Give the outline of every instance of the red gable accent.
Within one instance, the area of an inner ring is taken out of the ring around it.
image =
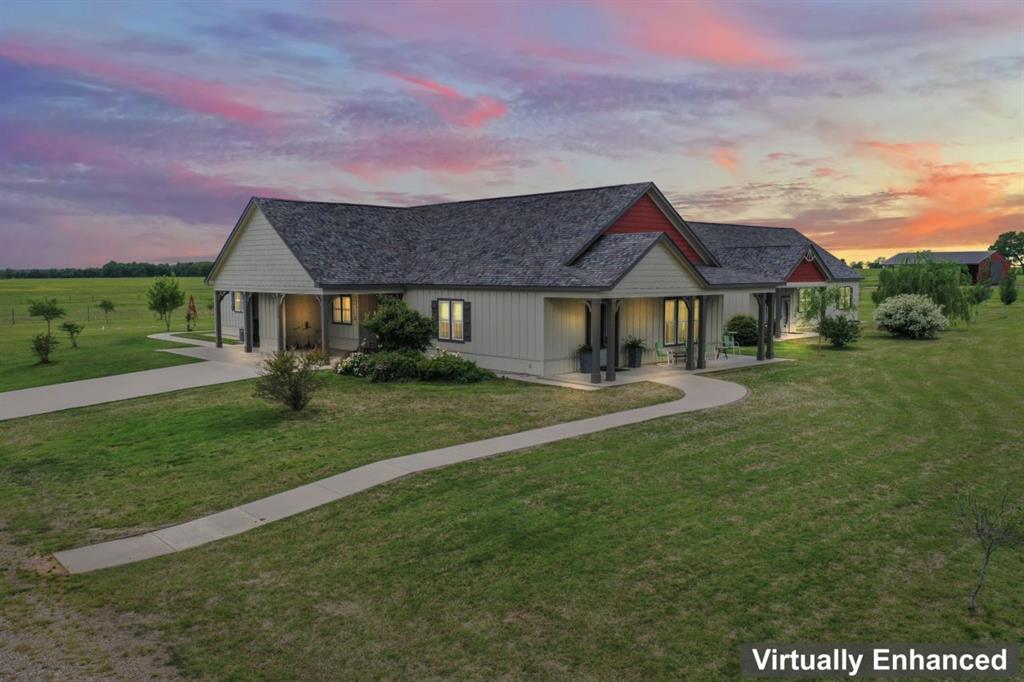
[[[662,232],[667,235],[691,263],[703,263],[703,259],[677,228],[671,222],[647,194],[644,194],[620,217],[616,223],[606,230],[606,234],[626,233]]]
[[[789,277],[787,282],[824,282],[828,279],[814,260],[809,261],[804,258],[794,270]]]

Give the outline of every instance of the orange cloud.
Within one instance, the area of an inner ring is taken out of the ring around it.
[[[392,72],[391,76],[413,85],[422,91],[422,99],[444,120],[457,125],[473,128],[479,127],[506,114],[508,110],[504,102],[487,96],[469,97],[459,92],[455,88],[427,79],[407,74]]]
[[[713,155],[714,162],[731,173],[735,173],[738,163],[735,151],[732,147],[724,146],[720,146],[715,149]]]
[[[640,0],[598,1],[595,6],[608,12],[617,29],[623,31],[627,41],[636,47],[659,56],[689,59],[730,67],[756,67],[774,69],[783,69],[793,67],[796,61],[779,40],[731,15],[718,4],[696,0],[677,2],[655,2]]]

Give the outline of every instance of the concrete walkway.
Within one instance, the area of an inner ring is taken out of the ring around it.
[[[190,348],[162,349],[158,351],[187,356],[206,361],[189,364],[4,392],[0,393],[0,421],[191,388],[255,378],[261,358],[259,354],[245,354],[242,346],[227,346],[218,350],[212,342],[175,337],[170,334],[151,334],[149,338],[194,345]]]
[[[191,548],[252,529],[358,493],[365,490],[418,472],[497,455],[659,418],[720,406],[740,400],[746,396],[748,390],[735,383],[689,374],[676,373],[651,379],[684,391],[684,397],[670,402],[534,429],[499,437],[378,461],[296,488],[188,522],[144,534],[55,553],[55,558],[71,573],[81,573],[135,562]]]

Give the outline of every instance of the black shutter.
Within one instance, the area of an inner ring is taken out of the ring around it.
[[[439,326],[438,299],[431,300],[431,312],[433,323],[433,338],[438,338]]]
[[[464,302],[463,305],[463,341],[467,343],[471,341],[471,304],[468,302]]]

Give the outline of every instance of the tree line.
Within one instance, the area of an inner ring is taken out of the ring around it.
[[[76,268],[18,269],[8,268],[0,271],[0,279],[18,279],[27,278],[31,279],[50,278],[89,278],[154,277],[163,276],[186,277],[206,277],[214,264],[210,261],[185,262],[170,264],[166,263],[124,262],[110,261],[100,267]]]

